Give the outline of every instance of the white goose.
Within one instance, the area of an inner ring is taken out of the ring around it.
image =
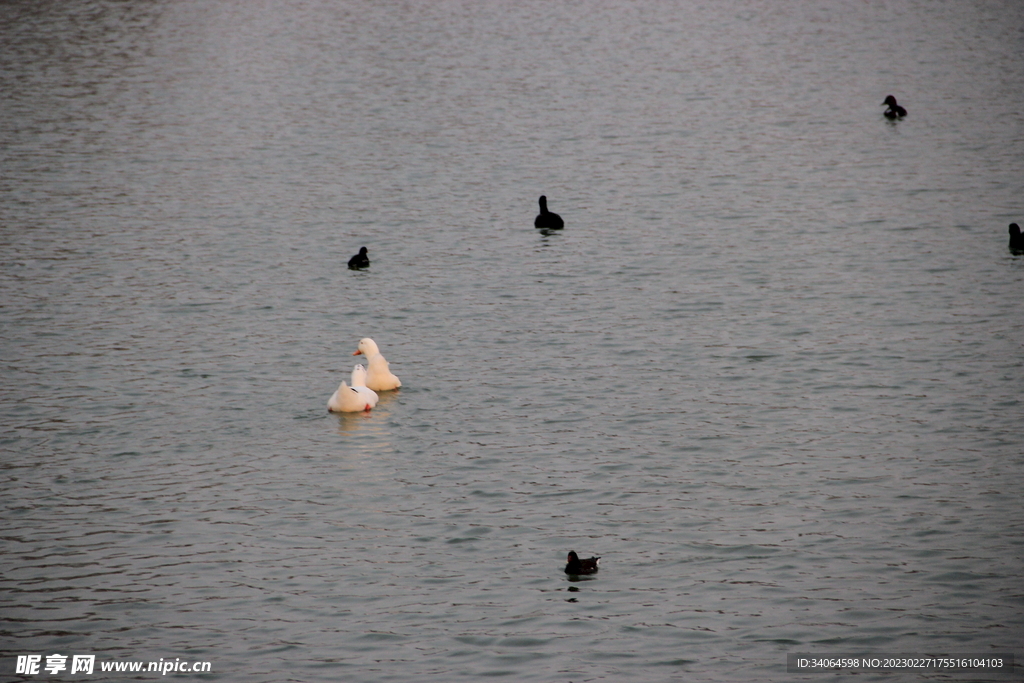
[[[336,392],[329,398],[328,407],[329,412],[355,412],[370,411],[378,403],[378,395],[366,386],[366,379],[367,373],[364,365],[356,364],[352,372],[351,381],[351,387],[343,381]]]
[[[388,362],[380,353],[376,343],[370,338],[362,338],[359,343],[357,349],[352,355],[365,355],[369,365],[366,386],[375,391],[384,391],[396,389],[402,385],[398,377],[391,373]]]

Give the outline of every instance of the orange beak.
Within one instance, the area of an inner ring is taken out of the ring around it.
[[[361,351],[357,349],[352,355],[354,356],[357,355],[361,355]]]

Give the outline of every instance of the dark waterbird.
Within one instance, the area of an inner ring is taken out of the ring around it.
[[[547,206],[547,201],[546,196],[539,197],[540,213],[535,220],[535,227],[542,229],[561,229],[565,226],[562,219],[558,214],[548,211]]]
[[[348,268],[355,270],[361,269],[369,267],[370,263],[367,252],[367,247],[362,247],[357,255],[352,256],[348,262]]]
[[[891,120],[901,119],[907,115],[907,111],[901,106],[897,104],[896,98],[892,95],[888,95],[882,105],[888,105],[887,109],[884,113],[885,117]]]
[[[581,561],[575,551],[569,551],[567,559],[567,564],[565,568],[565,573],[571,575],[583,575],[592,574],[597,573],[600,557],[592,557]]]
[[[1010,236],[1009,243],[1009,249],[1015,254],[1024,254],[1024,236],[1022,236],[1020,226],[1014,222],[1009,225],[1009,232]]]

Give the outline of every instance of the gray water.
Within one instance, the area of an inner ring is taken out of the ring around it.
[[[172,675],[179,680],[270,681],[685,681],[824,680],[786,672],[786,653],[1024,654],[1024,422],[1024,259],[1008,252],[1006,224],[1024,221],[1024,5],[1017,2],[350,2],[77,1],[0,4],[0,184],[3,481],[0,676],[5,680],[90,678],[75,674],[15,676],[15,654],[95,654],[98,660],[205,660],[213,673]],[[350,356],[363,336],[374,337],[404,385],[367,414],[328,415],[325,402],[359,359]],[[562,571],[568,549],[603,558],[593,580],[571,582]],[[541,193],[567,228],[547,235],[532,228]],[[894,93],[910,115],[890,123],[879,104]],[[347,271],[346,260],[367,245],[371,269]],[[911,680],[974,678],[926,671]],[[856,680],[903,680],[883,673]]]

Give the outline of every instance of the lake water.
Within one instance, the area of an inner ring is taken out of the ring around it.
[[[16,655],[95,654],[98,661],[211,661],[212,674],[174,674],[176,680],[271,681],[823,681],[822,675],[786,673],[787,653],[1018,654],[1024,630],[1024,258],[1009,253],[1007,223],[1024,221],[1024,4],[1017,2],[435,2],[11,1],[0,7],[0,176],[3,542],[0,578],[0,679],[88,679],[80,673],[16,675]],[[404,385],[367,414],[328,415],[325,402],[352,368],[358,339],[373,336]],[[568,550],[603,556],[598,575],[573,582],[562,571]],[[542,193],[567,226],[547,235],[532,228]],[[910,114],[890,123],[879,103],[893,93]],[[367,245],[371,269],[349,272],[346,261]],[[912,680],[967,679],[931,670]],[[903,674],[862,674],[857,680],[896,680]]]

